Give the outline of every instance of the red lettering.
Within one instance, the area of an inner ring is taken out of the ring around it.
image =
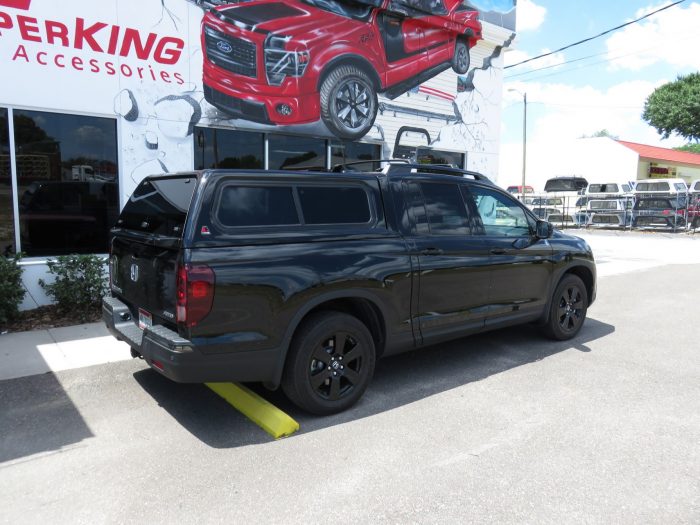
[[[156,76],[151,65],[149,65],[149,71],[152,78],[155,82],[157,80]]]
[[[170,37],[164,37],[159,42],[154,55],[154,59],[161,64],[170,65],[176,64],[180,58],[185,45],[184,41],[178,38]]]
[[[179,85],[183,85],[185,83],[180,73],[174,73],[174,77],[176,78],[177,82]]]
[[[48,65],[48,62],[47,62],[42,59],[45,59],[47,55],[47,53],[45,52],[39,52],[37,55],[37,62],[41,65]]]
[[[90,71],[94,73],[99,73],[100,70],[99,63],[96,59],[91,59],[89,63],[90,65]]]
[[[41,36],[39,34],[38,22],[36,18],[29,17],[22,15],[17,15],[18,27],[21,35],[24,40],[36,42],[42,42]],[[36,32],[36,35],[31,34]]]
[[[12,18],[7,14],[3,12],[0,12],[0,29],[11,29],[13,26]],[[0,31],[0,35],[2,34]]]
[[[56,40],[59,40],[61,45],[64,47],[69,47],[69,43],[68,28],[63,24],[59,22],[51,21],[45,21],[47,43],[51,44],[55,44]]]
[[[93,51],[99,52],[103,52],[103,49],[95,39],[93,35],[108,26],[107,24],[99,22],[94,24],[87,28],[86,29],[84,19],[80,18],[76,18],[75,38],[74,47],[82,50],[85,42]]]
[[[83,71],[83,64],[84,66],[83,60],[79,57],[73,57],[72,61],[71,61],[73,68],[79,71]]]
[[[112,26],[107,52],[108,54],[115,55],[117,49],[119,36],[120,28],[119,26]]]
[[[114,68],[114,64],[111,62],[107,62],[105,65],[108,75],[110,75],[111,76],[116,74],[116,70]]]
[[[120,68],[122,75],[126,77],[131,77],[133,74],[131,67],[126,64],[122,64]]]
[[[29,62],[29,58],[26,51],[25,47],[23,45],[19,45],[16,52],[15,53],[12,60],[14,61],[18,58],[23,58],[28,62]]]
[[[145,45],[143,44],[139,31],[132,29],[126,29],[124,33],[122,44],[119,56],[126,57],[133,48],[137,57],[142,60],[146,60],[149,59],[151,51],[158,35],[150,32]]]
[[[54,62],[57,67],[61,68],[65,68],[65,63],[59,62],[59,60],[63,60],[65,57],[65,55],[59,54],[54,57]]]
[[[165,71],[161,71],[160,76],[163,81],[167,83],[173,83],[171,82],[169,73]]]
[[[28,10],[30,6],[31,0],[0,0],[0,5],[23,10]]]
[[[139,67],[137,68],[137,72],[138,74],[140,79],[142,79],[144,78],[143,75],[144,68],[143,67]]]

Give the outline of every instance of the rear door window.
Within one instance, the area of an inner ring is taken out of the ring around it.
[[[430,231],[432,235],[468,235],[472,233],[469,224],[469,217],[458,184],[446,183],[430,183],[420,183],[424,199]]]

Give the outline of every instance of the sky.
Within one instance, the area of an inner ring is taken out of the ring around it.
[[[604,129],[623,140],[670,148],[687,143],[680,137],[672,137],[665,140],[641,118],[645,101],[654,89],[683,75],[700,70],[700,1],[686,1],[643,21],[569,50],[504,71],[504,92],[499,180],[522,169],[523,92],[528,94],[528,149],[589,135]],[[519,0],[517,4],[518,35],[511,50],[504,55],[506,66],[592,36],[632,20],[673,2],[654,2],[623,0],[564,1],[560,0]],[[583,59],[568,65],[562,62]],[[539,71],[534,69],[553,66]]]

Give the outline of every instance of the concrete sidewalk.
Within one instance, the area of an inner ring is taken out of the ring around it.
[[[127,344],[118,341],[108,333],[105,326],[102,322],[74,326],[0,335],[0,380],[16,378],[131,359],[130,349]]]

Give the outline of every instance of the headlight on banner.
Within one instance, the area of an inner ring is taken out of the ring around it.
[[[309,52],[305,50],[299,51],[289,51],[285,49],[287,43],[291,38],[287,36],[269,35],[265,42],[265,64],[267,79],[269,84],[277,86],[281,85],[287,76],[297,77],[301,77],[304,73],[310,61],[310,56]]]

